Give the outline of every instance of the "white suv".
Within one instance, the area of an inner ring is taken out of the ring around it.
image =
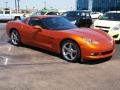
[[[110,11],[106,13],[97,20],[94,22],[94,28],[96,29],[100,29],[106,32],[113,37],[115,41],[120,41],[120,11]]]

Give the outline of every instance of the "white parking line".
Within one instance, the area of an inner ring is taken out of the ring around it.
[[[0,56],[1,59],[0,60],[3,61],[3,64],[6,65],[8,64],[8,58],[4,56]]]
[[[5,58],[5,62],[4,65],[7,65],[8,63],[8,58]]]

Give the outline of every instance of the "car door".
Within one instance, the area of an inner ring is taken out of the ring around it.
[[[3,16],[5,21],[6,20],[12,20],[12,14],[10,10],[5,10]]]
[[[52,48],[52,43],[54,40],[54,35],[55,37],[54,32],[54,31],[49,30],[41,28],[42,29],[35,29],[34,26],[38,25],[36,26],[40,26],[41,22],[40,24],[40,18],[33,17],[31,18],[30,19],[28,23],[28,25],[26,29],[30,29],[26,31],[29,31],[27,32],[28,34],[28,38],[27,38],[29,41],[30,42],[34,45],[38,47],[47,48]]]
[[[23,43],[25,44],[32,45],[33,42],[32,41],[33,36],[36,31],[37,30],[34,30],[33,26],[30,26],[28,22],[31,20],[30,18],[26,18],[21,20],[22,23],[20,23],[20,30],[19,30],[22,40]]]

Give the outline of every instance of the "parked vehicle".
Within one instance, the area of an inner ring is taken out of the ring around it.
[[[60,15],[60,12],[56,11],[49,11],[45,12],[40,10],[35,12],[34,12],[30,15],[33,16],[45,15]]]
[[[68,11],[63,13],[62,16],[66,18],[72,23],[79,27],[90,27],[92,24],[92,17],[91,19],[90,12],[88,11],[86,11],[82,10],[84,11]]]
[[[30,14],[32,15],[29,16],[37,16],[42,15],[46,12],[41,12],[41,9],[40,11],[36,11]]]
[[[30,17],[21,21],[9,21],[7,24],[7,29],[6,29],[11,42],[14,45],[20,45],[21,43],[34,46],[37,47],[51,51],[55,53],[61,54],[65,60],[73,62],[79,61],[83,61],[84,59],[93,60],[102,58],[106,58],[112,56],[115,51],[114,46],[114,40],[107,34],[102,31],[98,30],[94,30],[89,28],[78,28],[74,25],[72,24],[66,19],[62,17],[58,16],[52,16],[48,15],[50,16],[38,16]]]
[[[45,15],[60,15],[60,13],[56,11],[51,11],[44,14]]]
[[[120,11],[110,11],[104,14],[104,15],[94,22],[94,28],[96,29],[100,29],[106,32],[114,38],[114,40],[119,41],[120,41]]]
[[[91,18],[93,19],[97,19],[104,14],[100,12],[91,12]]]
[[[19,20],[25,17],[25,14],[18,14],[12,13],[12,11],[8,9],[4,9],[6,10],[1,10],[0,13],[0,20],[6,20],[4,21],[15,20]]]

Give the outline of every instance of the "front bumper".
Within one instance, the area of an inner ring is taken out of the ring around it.
[[[120,39],[120,31],[113,31],[111,30],[107,33],[111,36],[112,36],[115,41],[119,41]]]
[[[106,58],[112,56],[115,52],[115,43],[113,40],[113,44],[109,43],[111,44],[104,44],[98,47],[96,45],[93,49],[93,47],[88,47],[90,46],[87,47],[82,46],[84,47],[80,47],[82,48],[81,53],[83,59],[92,60],[101,59],[102,58]]]
[[[115,31],[109,28],[110,29],[104,28],[93,27],[96,29],[100,29],[105,32],[107,33],[111,36],[112,36],[115,41],[119,41],[120,39],[120,31]]]
[[[112,50],[104,52],[95,52],[95,54],[93,55],[89,55],[84,57],[83,59],[91,60],[95,60],[105,58],[112,56],[113,56],[114,52],[115,54],[115,49]]]

